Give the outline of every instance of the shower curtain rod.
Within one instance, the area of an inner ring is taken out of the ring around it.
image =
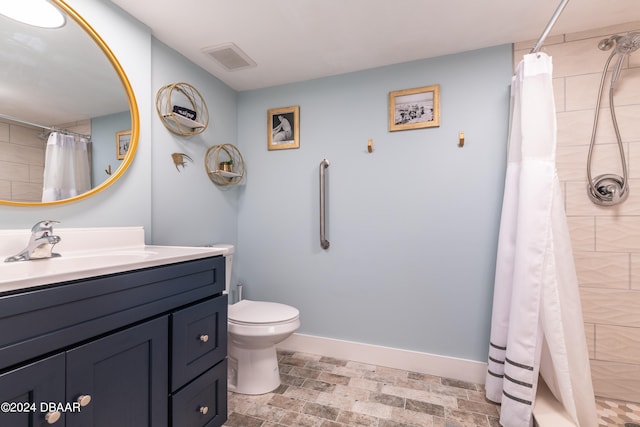
[[[540,49],[550,31],[561,14],[569,1],[570,0],[562,0],[542,33],[533,49],[532,49],[530,53],[537,53]]]
[[[91,135],[87,135],[74,132],[69,130],[46,126],[23,120],[4,114],[0,114],[0,119],[3,119],[23,124],[31,126],[36,127],[53,132],[60,132],[68,134],[86,138],[91,140]]]

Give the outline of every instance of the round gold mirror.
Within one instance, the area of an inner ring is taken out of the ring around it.
[[[128,169],[136,152],[139,133],[139,117],[134,93],[121,65],[104,41],[84,19],[62,0],[49,0],[65,14],[65,24],[58,28],[41,28],[16,21],[0,14],[0,55],[3,65],[0,69],[0,204],[20,206],[39,206],[66,203],[86,198],[113,184]],[[69,141],[80,142],[88,160],[82,159],[82,164],[88,164],[81,184],[71,184],[70,189],[58,190],[59,181],[53,182],[52,178],[77,174],[78,167],[68,167],[54,155],[47,154],[55,147],[68,146],[58,142],[62,134]]]

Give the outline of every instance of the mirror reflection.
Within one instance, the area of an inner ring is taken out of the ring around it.
[[[59,203],[80,198],[107,186],[118,177],[130,162],[135,150],[135,140],[130,144],[132,148],[123,156],[119,155],[117,134],[130,131],[138,124],[132,117],[131,105],[135,106],[133,94],[121,69],[114,64],[90,35],[93,30],[84,28],[67,13],[65,25],[59,28],[40,28],[19,22],[0,14],[0,99],[0,204],[21,204]]]

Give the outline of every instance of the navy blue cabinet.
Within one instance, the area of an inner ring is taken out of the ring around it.
[[[0,295],[0,403],[5,404],[0,412],[0,426],[17,427],[35,426],[130,427],[215,427],[223,425],[227,418],[226,351],[227,296],[222,294],[224,286],[224,257],[208,258],[60,284],[23,292]]]
[[[162,317],[121,331],[70,350],[66,354],[67,381],[66,388],[66,402],[76,402],[79,410],[67,414],[66,427],[82,427],[86,426],[103,427],[123,426],[166,427],[168,423],[167,416],[167,395],[168,343],[167,334],[168,320],[166,315]]]
[[[0,413],[0,426],[6,427],[45,426],[52,422],[61,425],[65,425],[65,413],[54,408],[49,412],[48,402],[65,402],[65,361],[64,354],[58,354],[38,361],[0,375],[0,400],[2,407]],[[40,407],[44,403],[46,407]]]

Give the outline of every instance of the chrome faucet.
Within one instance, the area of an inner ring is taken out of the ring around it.
[[[49,220],[44,220],[35,224],[31,230],[32,233],[27,247],[16,255],[6,258],[4,262],[26,261],[28,260],[49,258],[62,256],[58,253],[53,253],[52,250],[55,244],[59,243],[62,239],[58,236],[53,234],[53,224],[59,223],[59,221]]]

